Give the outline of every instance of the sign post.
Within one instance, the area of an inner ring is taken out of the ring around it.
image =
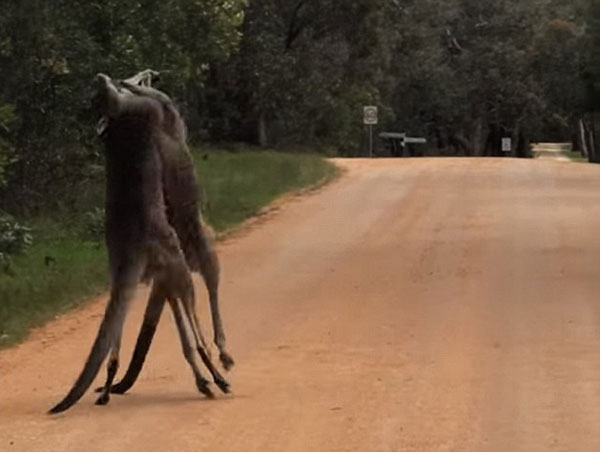
[[[506,153],[510,153],[512,150],[512,139],[509,137],[503,137],[502,140],[502,152]]]
[[[364,106],[363,109],[363,120],[364,124],[369,126],[369,156],[373,158],[373,126],[378,124],[378,106]]]

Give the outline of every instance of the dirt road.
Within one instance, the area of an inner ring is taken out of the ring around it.
[[[572,160],[568,157],[572,148],[571,143],[538,143],[533,145],[533,149],[532,149],[534,158],[546,160],[551,160],[567,162]]]
[[[83,365],[103,311],[104,299],[53,323],[20,347],[0,353],[0,451],[221,451],[228,452],[443,451],[472,452],[600,451],[600,166],[541,161],[440,159],[338,161],[348,172],[339,180],[315,193],[289,202],[248,231],[223,243],[220,250],[225,271],[222,295],[230,348],[238,363],[230,377],[235,394],[208,401],[196,394],[191,373],[183,359],[170,312],[165,314],[142,376],[129,395],[114,397],[108,407],[93,406],[94,394],[89,393],[72,409],[55,418],[43,413],[65,394]],[[138,297],[128,321],[122,357],[128,360],[143,308],[145,292]]]

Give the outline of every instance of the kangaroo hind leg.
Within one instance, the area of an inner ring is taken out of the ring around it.
[[[170,298],[169,301],[180,337],[183,353],[186,360],[190,366],[193,372],[198,390],[209,398],[214,398],[214,395],[209,387],[209,381],[203,376],[194,359],[194,351],[187,332],[185,318],[179,301],[175,298]]]
[[[112,346],[110,352],[107,365],[107,379],[105,385],[102,389],[101,394],[96,401],[96,405],[105,405],[109,402],[110,398],[110,390],[115,377],[119,367],[119,358],[121,339],[121,334],[118,334],[118,336],[114,338],[114,341]]]
[[[135,290],[136,283],[137,279],[123,278],[123,282],[115,285],[111,292],[111,296],[105,312],[104,317],[88,358],[81,373],[72,388],[64,399],[51,409],[49,413],[54,414],[62,412],[69,408],[79,400],[92,383],[98,372],[102,363],[109,352],[120,339],[121,333],[123,326],[129,303]]]
[[[115,384],[110,389],[110,393],[115,394],[124,394],[133,386],[139,375],[150,347],[167,298],[163,286],[156,281],[154,281],[142,325],[140,329],[134,350],[129,366],[122,380]],[[97,388],[97,392],[101,392],[104,388]]]
[[[230,393],[230,386],[226,379],[222,376],[214,365],[207,350],[195,309],[195,300],[193,286],[190,278],[190,285],[189,289],[185,291],[184,297],[182,300],[184,309],[192,331],[196,344],[197,350],[204,364],[211,374],[216,385],[220,388],[223,393]]]
[[[208,292],[214,335],[214,341],[219,351],[219,358],[225,370],[230,370],[234,363],[233,359],[226,349],[226,339],[223,325],[220,313],[218,289],[219,289],[220,271],[219,261],[212,242],[204,225],[200,221],[197,225],[199,234],[198,247],[199,263],[200,271]]]

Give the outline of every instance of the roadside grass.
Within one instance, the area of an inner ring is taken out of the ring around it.
[[[581,153],[572,151],[570,147],[561,151],[561,154],[570,160],[574,162],[586,163],[590,163],[589,162],[588,158],[582,155]]]
[[[26,254],[15,257],[9,274],[0,271],[0,348],[15,344],[24,339],[32,328],[39,326],[56,316],[84,303],[90,298],[105,291],[108,285],[107,256],[102,236],[90,237],[89,217],[81,213],[101,206],[102,183],[98,183],[81,199],[90,199],[90,205],[77,206],[77,213],[64,213],[33,219],[20,219],[34,229],[34,244]],[[196,149],[193,154],[205,196],[205,218],[217,233],[231,229],[283,194],[324,182],[333,177],[337,171],[334,165],[319,156],[311,154],[294,154],[266,151],[232,153],[221,151]]]
[[[313,154],[295,154],[271,152],[267,151],[235,153],[219,153],[198,151],[194,154],[199,177],[206,194],[205,217],[217,232],[223,232],[237,225],[246,219],[254,215],[262,208],[284,193],[298,190],[316,184],[333,176],[336,170],[332,164]]]

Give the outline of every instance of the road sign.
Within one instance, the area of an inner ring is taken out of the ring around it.
[[[364,124],[367,125],[374,125],[378,124],[378,107],[374,106],[365,106],[363,109],[363,116]]]
[[[502,140],[502,151],[505,152],[511,152],[512,150],[512,139],[509,137],[503,137]]]
[[[363,106],[363,120],[364,124],[369,126],[369,156],[373,157],[373,126],[378,124],[378,106]]]

